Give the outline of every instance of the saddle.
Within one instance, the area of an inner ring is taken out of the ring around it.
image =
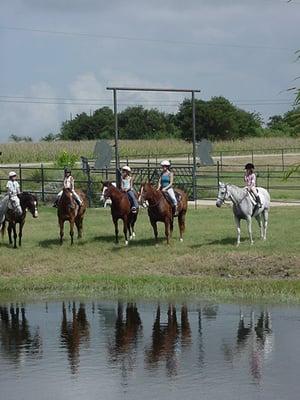
[[[175,196],[178,204],[181,201],[182,197],[180,193],[175,190],[174,189]],[[168,193],[169,192],[162,192],[168,202],[173,206],[172,200],[171,199]]]

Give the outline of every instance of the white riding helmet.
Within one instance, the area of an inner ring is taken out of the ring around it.
[[[171,164],[170,163],[168,160],[164,160],[161,162],[161,166],[165,166],[170,167]]]
[[[131,172],[131,168],[128,166],[126,165],[122,167],[122,170],[129,172]]]
[[[10,172],[9,173],[9,178],[11,178],[17,176],[16,172],[12,171]]]

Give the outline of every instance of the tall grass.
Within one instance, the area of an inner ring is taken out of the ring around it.
[[[0,163],[50,162],[55,160],[60,153],[65,150],[69,153],[75,154],[79,160],[81,155],[92,159],[95,141],[82,141],[78,142],[70,141],[56,141],[58,142],[18,143],[9,143],[0,145],[0,151],[2,151],[2,156],[0,156]],[[120,140],[120,153],[121,157],[148,156],[164,156],[192,152],[192,144],[178,139],[162,139],[158,140]],[[247,150],[264,150],[268,152],[272,149],[290,148],[291,149],[300,148],[300,138],[282,137],[275,137],[271,138],[249,138],[241,140],[231,141],[220,141],[213,143],[213,151],[216,153],[222,151],[230,151],[234,153]]]

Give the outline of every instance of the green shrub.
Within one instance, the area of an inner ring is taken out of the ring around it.
[[[76,154],[67,152],[68,151],[63,151],[56,156],[55,163],[56,166],[61,168],[68,167],[73,168],[75,164],[78,160],[78,158]]]

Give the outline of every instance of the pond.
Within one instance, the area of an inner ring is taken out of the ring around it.
[[[1,304],[0,309],[0,400],[31,399],[48,400],[109,399],[209,399],[213,400],[258,399],[286,400],[299,399],[300,379],[300,308],[296,306],[278,306],[198,303],[161,304],[146,302],[90,301],[82,302],[69,300],[60,302],[21,304]]]

